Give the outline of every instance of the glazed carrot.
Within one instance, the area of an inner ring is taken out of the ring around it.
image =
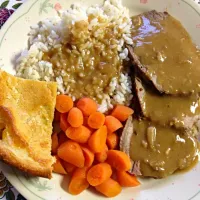
[[[103,151],[104,148],[106,143],[107,134],[107,130],[106,126],[102,126],[102,127],[94,132],[91,136],[88,141],[88,145],[91,150],[95,153],[99,153],[99,152]]]
[[[109,134],[108,135],[106,141],[106,143],[108,147],[110,150],[115,149],[116,149],[119,143],[119,136],[115,133],[111,133]]]
[[[68,140],[67,136],[66,135],[62,130],[58,135],[58,141],[59,145],[60,145]]]
[[[92,133],[93,131],[94,133],[95,129],[92,129],[92,128],[88,126],[88,117],[84,117],[83,121],[83,125],[87,127]]]
[[[57,150],[59,146],[58,138],[58,134],[57,133],[53,133],[51,137],[52,139],[52,145],[51,149],[53,154],[57,154]]]
[[[103,126],[105,121],[105,115],[99,112],[95,112],[91,114],[88,119],[88,126],[94,129],[97,129]]]
[[[107,127],[108,133],[112,133],[123,127],[122,123],[116,118],[112,116],[106,116],[105,120],[105,124]]]
[[[67,173],[61,163],[61,161],[59,157],[57,156],[55,156],[56,160],[56,161],[53,165],[53,172],[60,174],[67,174]]]
[[[128,156],[128,155],[121,151],[115,150],[109,150],[107,154],[108,155],[107,160],[108,163],[113,167],[120,171],[126,171],[130,170],[131,166],[131,162],[129,157]]]
[[[71,180],[69,184],[69,186],[68,190],[70,194],[74,195],[78,195],[79,194],[89,187],[89,183],[88,183],[86,178],[87,168],[85,167],[83,168],[79,168],[75,169],[75,171],[73,173]]]
[[[130,108],[126,106],[121,105],[117,105],[113,110],[111,114],[113,116],[118,119],[118,120],[123,122],[127,120],[129,116],[130,116],[134,113],[133,109]]]
[[[67,173],[72,173],[76,168],[74,165],[65,161],[62,162],[64,169],[65,169]]]
[[[80,168],[84,167],[84,165],[85,159],[81,148],[79,144],[73,141],[69,140],[59,146],[57,153],[58,151],[58,156],[65,161],[70,163]]]
[[[81,126],[77,128],[71,127],[68,128],[65,133],[66,133],[67,137],[79,143],[86,143],[91,135],[91,131],[86,127],[85,126]]]
[[[60,113],[56,110],[55,109],[54,116],[54,121],[58,122],[59,120],[60,122]]]
[[[60,129],[65,132],[70,125],[69,124],[67,120],[67,115],[65,112],[64,114],[60,114]]]
[[[95,160],[101,163],[106,161],[107,157],[107,153],[108,149],[107,145],[105,145],[103,151],[100,152],[95,154]]]
[[[80,147],[82,148],[85,159],[85,162],[84,166],[88,167],[92,166],[92,165],[94,161],[94,153],[87,148],[82,146]]]
[[[80,109],[79,109],[75,107],[73,108],[69,111],[67,119],[69,124],[73,127],[78,127],[82,125],[83,123],[83,115]]]
[[[81,98],[77,103],[77,107],[82,111],[84,116],[88,116],[97,111],[97,103],[93,100],[89,98],[85,97],[83,98]]]
[[[88,170],[87,177],[87,181],[88,181],[90,185],[95,186],[102,184],[102,183],[108,179],[109,179],[112,174],[112,170],[110,165],[106,163],[100,163],[96,165],[95,165]]]
[[[120,185],[124,187],[134,187],[140,185],[140,183],[134,175],[130,175],[130,174],[124,171],[117,171],[117,180]]]
[[[72,98],[66,95],[58,95],[56,98],[56,110],[60,112],[61,113],[65,113],[69,111],[73,106],[73,102]]]
[[[118,182],[110,178],[101,184],[95,187],[95,189],[99,192],[103,194],[107,197],[114,197],[118,195],[118,193],[119,195],[122,189]]]

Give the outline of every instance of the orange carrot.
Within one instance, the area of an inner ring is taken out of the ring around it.
[[[105,121],[105,125],[107,126],[108,132],[108,133],[112,133],[123,127],[122,123],[116,118],[112,116],[106,116]]]
[[[58,141],[59,145],[60,145],[68,140],[67,136],[66,135],[62,130],[58,135]]]
[[[56,98],[56,110],[60,112],[61,113],[65,113],[69,111],[73,106],[73,102],[72,98],[66,95],[58,95]]]
[[[84,117],[83,121],[83,125],[87,127],[92,133],[93,131],[94,133],[95,129],[92,129],[92,128],[88,126],[88,117]]]
[[[91,114],[88,119],[88,126],[92,128],[97,129],[103,126],[105,121],[105,115],[99,112],[95,112]]]
[[[118,195],[118,193],[119,195],[122,189],[118,182],[117,182],[114,180],[110,178],[101,184],[95,187],[95,189],[99,192],[103,194],[107,197],[114,197]]]
[[[76,168],[73,164],[63,161],[62,163],[64,168],[65,168],[66,172],[68,173],[72,173]]]
[[[55,109],[54,116],[54,121],[58,122],[59,120],[60,122],[60,113],[56,110]]]
[[[106,142],[108,147],[110,150],[115,149],[116,149],[119,143],[119,136],[115,133],[112,133],[108,134]]]
[[[60,174],[67,174],[67,173],[61,163],[61,161],[59,157],[57,156],[55,156],[56,160],[56,161],[53,165],[53,172]]]
[[[140,185],[140,183],[134,175],[130,175],[130,174],[124,171],[117,171],[117,180],[120,185],[124,187],[134,187]]]
[[[107,130],[106,126],[102,126],[102,127],[94,132],[91,136],[88,141],[88,145],[93,152],[95,153],[99,153],[99,152],[103,151],[104,148],[106,143],[107,134]]]
[[[108,148],[106,144],[103,150],[103,151],[100,152],[95,154],[95,159],[99,162],[101,163],[106,161],[107,157],[107,154]]]
[[[79,144],[73,141],[69,140],[59,146],[57,153],[58,151],[58,156],[65,161],[70,163],[80,168],[84,167],[84,165],[85,159],[81,148]]]
[[[57,154],[57,150],[59,146],[58,140],[58,136],[57,133],[53,133],[51,139],[52,137],[52,148],[51,146],[52,152],[53,154]]]
[[[88,116],[97,111],[97,105],[95,101],[89,98],[85,97],[83,98],[81,98],[77,103],[77,107],[82,111],[84,116]]]
[[[130,170],[131,166],[131,162],[129,157],[128,156],[128,155],[121,151],[115,150],[109,150],[107,154],[108,155],[107,160],[108,163],[113,167],[120,171],[126,171]]]
[[[87,148],[82,146],[81,148],[82,148],[85,159],[85,166],[88,167],[92,166],[94,159],[94,153]]]
[[[77,128],[71,127],[68,128],[65,133],[66,133],[67,137],[79,143],[86,143],[88,140],[91,134],[91,132],[88,128],[84,126],[81,126]]]
[[[129,116],[130,116],[134,113],[133,109],[130,108],[122,105],[117,105],[113,110],[111,114],[113,116],[118,119],[118,120],[123,122],[127,120]]]
[[[73,127],[78,127],[82,125],[83,123],[83,115],[80,109],[79,109],[75,107],[73,108],[69,111],[67,119],[69,124]]]
[[[86,178],[87,168],[86,167],[79,169],[80,168],[75,169],[75,171],[73,173],[71,180],[69,184],[69,188],[68,189],[69,193],[73,195],[77,195],[79,194],[89,187],[89,183],[88,183]]]
[[[65,132],[70,125],[69,124],[67,120],[67,115],[65,112],[64,114],[60,114],[60,129]]]
[[[88,173],[87,174],[87,181],[88,181],[90,185],[95,186],[102,184],[102,183],[108,179],[109,179],[112,174],[112,170],[110,165],[106,163],[100,163],[96,165],[95,165],[89,169]]]

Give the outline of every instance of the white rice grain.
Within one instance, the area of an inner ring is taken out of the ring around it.
[[[74,4],[67,10],[58,11],[58,16],[45,19],[35,25],[32,25],[29,34],[29,44],[28,48],[21,52],[20,57],[16,60],[17,66],[16,68],[17,72],[17,76],[30,79],[50,81],[56,81],[58,85],[58,94],[69,94],[75,101],[76,99],[70,92],[70,86],[66,84],[72,82],[77,82],[73,79],[67,78],[68,82],[64,82],[63,76],[65,77],[69,70],[60,70],[59,74],[57,68],[56,75],[52,63],[42,60],[44,53],[54,49],[60,49],[63,45],[67,44],[70,38],[70,27],[74,25],[77,22],[83,20],[89,22],[88,31],[92,31],[95,30],[94,35],[97,41],[101,41],[104,34],[105,27],[109,26],[113,26],[113,34],[118,35],[122,35],[118,38],[114,38],[110,44],[110,50],[117,49],[120,60],[128,60],[128,50],[125,46],[126,44],[130,45],[134,44],[131,38],[131,30],[132,22],[127,8],[123,6],[121,0],[106,0],[102,5],[95,5],[88,7],[78,4]],[[98,110],[102,112],[105,112],[112,108],[116,104],[122,104],[129,105],[132,98],[132,87],[131,80],[128,73],[121,73],[119,78],[115,77],[110,81],[108,93],[103,95],[97,96],[102,100]],[[89,49],[93,44],[90,40],[81,46],[81,51],[79,51],[74,44],[71,49],[67,49],[73,54],[79,56],[79,67],[85,67],[81,58],[90,53]],[[105,48],[105,44],[99,43],[103,55],[106,55]],[[63,63],[59,60],[56,66],[61,67]],[[92,13],[93,19],[89,21],[89,17]],[[104,19],[100,23],[99,19]],[[81,78],[84,74],[79,74]],[[93,61],[91,58],[91,64]]]

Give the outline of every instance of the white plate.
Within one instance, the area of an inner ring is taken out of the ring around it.
[[[54,9],[59,7],[59,3],[64,8],[69,8],[70,4],[81,0],[29,0],[17,10],[5,24],[0,32],[0,64],[7,72],[14,73],[13,69],[15,58],[22,49],[26,47],[28,38],[27,35],[30,25],[35,24],[40,20],[50,16],[56,15],[56,10]],[[122,193],[114,199],[119,200],[196,200],[200,200],[200,162],[195,168],[188,172],[183,174],[177,174],[165,179],[161,180],[147,179],[149,180],[141,180],[142,184],[140,187],[123,189]],[[48,180],[40,178],[35,178],[29,177],[14,169],[0,162],[0,167],[8,179],[20,193],[30,200],[39,200],[43,199],[48,200],[70,200],[74,199],[89,200],[96,200],[105,198],[88,189],[79,196],[73,196],[67,193],[67,180],[63,180],[63,176],[54,175],[52,180]],[[167,11],[181,21],[191,35],[195,43],[200,46],[200,7],[191,0],[123,0],[123,4],[128,7],[133,15],[154,9],[161,11]],[[85,0],[81,1],[86,4],[102,3],[100,0]]]

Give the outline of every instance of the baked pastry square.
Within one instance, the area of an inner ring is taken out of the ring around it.
[[[9,164],[33,175],[49,178],[51,178],[52,170],[52,164],[54,163],[54,159],[51,155],[51,145],[52,123],[54,115],[54,111],[56,100],[57,84],[53,82],[46,82],[24,79],[13,76],[3,71],[0,71],[0,134],[0,158]]]

